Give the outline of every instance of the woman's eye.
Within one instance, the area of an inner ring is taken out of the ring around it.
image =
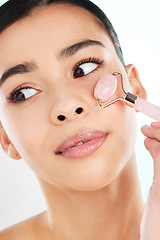
[[[92,72],[98,68],[100,64],[96,63],[88,62],[89,63],[84,63],[78,66],[74,69],[74,73],[73,74],[74,78],[82,77]]]
[[[39,91],[29,87],[27,87],[25,88],[18,89],[11,93],[11,97],[10,95],[9,100],[11,102],[18,103],[23,102],[28,99],[37,94],[38,92]]]

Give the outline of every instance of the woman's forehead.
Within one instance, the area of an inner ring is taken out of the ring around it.
[[[98,24],[96,19],[89,12],[82,8],[76,7],[71,5],[61,4],[53,4],[53,5],[36,10],[32,15],[21,20],[15,23],[9,27],[0,34],[0,50],[1,54],[0,59],[0,68],[2,62],[11,58],[18,57],[18,54],[22,55],[29,54],[30,49],[32,49],[32,53],[39,49],[42,51],[50,47],[51,45],[53,50],[61,49],[82,40],[89,39],[99,40],[102,35],[108,36],[107,35],[104,29]],[[43,48],[42,50],[41,45]]]
[[[64,39],[69,36],[73,37],[77,35],[82,35],[86,33],[92,33],[96,34],[97,30],[104,30],[100,25],[94,16],[86,10],[82,8],[68,4],[54,4],[49,6],[38,9],[28,17],[26,17],[14,23],[6,29],[0,34],[0,41],[2,45],[3,42],[7,45],[10,41],[14,41],[14,39],[22,38],[23,39],[25,35],[25,39],[32,37],[32,34],[36,39],[36,33],[40,37],[45,38],[51,33],[49,32],[54,32],[54,39],[62,37]]]
[[[87,10],[82,7],[65,3],[53,3],[53,4],[46,6],[41,7],[37,7],[28,15],[30,16],[25,17],[10,25],[4,32],[8,31],[8,29],[11,29],[14,25],[14,29],[15,28],[21,27],[19,26],[25,27],[25,25],[32,23],[31,25],[34,27],[34,24],[37,28],[37,24],[41,24],[44,22],[49,24],[51,22],[53,27],[59,23],[63,23],[63,25],[65,25],[70,22],[73,27],[79,20],[83,25],[84,21],[86,25],[89,25],[97,23],[100,25],[99,22],[95,16]]]

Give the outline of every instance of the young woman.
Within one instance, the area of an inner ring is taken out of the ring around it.
[[[98,239],[105,240],[139,240],[160,239],[160,233],[158,224],[160,219],[160,180],[159,176],[160,168],[159,164],[160,150],[160,123],[154,123],[150,126],[144,126],[142,130],[146,137],[145,145],[153,157],[155,168],[154,179],[146,207],[143,202],[137,172],[134,146],[136,135],[136,124],[135,111],[121,103],[117,103],[105,109],[99,108],[94,97],[94,89],[97,82],[103,75],[118,72],[122,74],[126,91],[131,91],[142,98],[146,98],[146,93],[139,79],[138,73],[134,65],[125,66],[123,56],[117,36],[110,22],[101,10],[91,2],[87,0],[47,0],[31,0],[27,1],[11,0],[0,8],[0,137],[1,147],[13,159],[23,158],[37,176],[47,203],[47,210],[39,215],[3,231],[0,236],[1,240],[23,239],[68,240]],[[120,93],[120,85],[113,97],[114,98]]]

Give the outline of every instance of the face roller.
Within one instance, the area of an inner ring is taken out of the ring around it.
[[[123,81],[122,76],[120,73],[116,72],[112,74],[107,74],[98,81],[95,87],[94,94],[94,95],[97,100],[98,105],[103,108],[105,108],[118,101],[122,102],[130,107],[134,108],[137,111],[141,112],[155,120],[160,122],[160,107],[157,106],[152,104],[141,98],[129,92],[125,92],[123,85]],[[111,101],[108,101],[112,95],[113,95],[116,90],[117,86],[117,76],[120,81],[121,81],[122,91],[123,97],[117,98]],[[104,104],[101,103],[106,103]]]

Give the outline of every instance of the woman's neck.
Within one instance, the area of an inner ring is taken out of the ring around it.
[[[144,208],[143,200],[142,200],[137,171],[135,157],[132,157],[118,177],[109,185],[96,191],[88,192],[82,192],[58,189],[47,183],[42,180],[40,182],[45,195],[48,209],[46,214],[51,232],[51,236],[53,234],[55,240],[63,239],[66,240],[77,240],[90,239],[95,240],[99,239],[104,240],[122,240],[126,239],[131,240],[137,240],[140,238],[139,234],[140,224]]]

